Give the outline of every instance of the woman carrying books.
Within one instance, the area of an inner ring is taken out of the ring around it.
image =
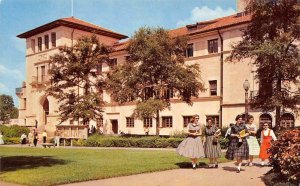
[[[192,165],[193,169],[196,169],[196,166],[198,159],[205,156],[204,153],[203,145],[200,137],[202,133],[201,131],[201,127],[198,121],[199,121],[199,115],[194,115],[191,121],[192,122],[187,125],[187,138],[185,139],[181,142],[176,150],[177,153],[182,156],[190,158],[192,162]]]
[[[274,130],[269,129],[269,127],[268,123],[264,123],[262,132],[261,133],[261,146],[259,155],[259,159],[260,157],[262,161],[261,164],[261,166],[264,166],[264,160],[269,158],[270,155],[271,154],[266,151],[271,147],[271,141],[274,140],[274,141],[277,140],[277,139],[273,131]]]
[[[249,135],[248,130],[243,122],[243,120],[242,115],[238,115],[235,120],[236,120],[236,124],[231,128],[231,133],[230,135],[232,139],[227,151],[225,157],[230,160],[236,159],[237,171],[237,173],[240,173],[241,168],[242,160],[248,160],[249,158],[249,148],[246,139],[247,136]]]
[[[254,117],[251,115],[249,116],[248,117],[246,127],[247,127],[249,134],[250,135],[246,138],[249,148],[249,154],[250,158],[247,165],[252,166],[254,156],[259,155],[260,147],[257,140],[256,136],[257,128],[253,122],[254,121]]]

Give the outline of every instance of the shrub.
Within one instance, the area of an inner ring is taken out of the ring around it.
[[[270,159],[271,165],[273,165],[274,172],[280,173],[282,175],[289,181],[293,183],[298,183],[300,180],[300,157],[299,159],[300,153],[300,129],[298,128],[299,129],[286,130],[279,134],[278,140],[273,143],[271,148],[269,150],[271,154]]]
[[[187,136],[185,132],[183,130],[179,131],[180,130],[175,130],[170,133],[170,137],[177,138],[185,138]]]
[[[13,137],[7,138],[9,137],[5,137],[3,138],[4,144],[20,144],[20,138],[18,137]]]
[[[5,137],[9,137],[7,138],[14,137],[20,137],[24,132],[27,135],[30,131],[27,127],[15,125],[10,126],[0,125],[0,131],[3,135]]]

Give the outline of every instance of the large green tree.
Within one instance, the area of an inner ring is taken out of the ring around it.
[[[12,119],[17,118],[18,116],[18,110],[14,105],[14,104],[12,96],[7,95],[3,94],[1,95],[0,96],[0,121],[3,121],[5,123],[9,123],[9,120]]]
[[[276,110],[276,127],[278,127],[280,122],[281,109],[291,109],[298,113],[299,109],[300,91],[299,85],[300,75],[300,59],[299,50],[300,28],[299,24],[300,12],[299,3],[295,0],[278,0],[274,1],[266,0],[262,0],[258,1],[253,1],[247,8],[247,12],[253,15],[250,23],[244,31],[243,38],[239,43],[233,46],[233,50],[228,59],[230,61],[238,61],[246,58],[250,58],[253,65],[257,67],[256,74],[256,79],[259,84],[258,94],[252,101],[252,106],[255,108],[260,108],[266,111]]]
[[[198,64],[194,64],[188,65],[184,63],[184,56],[187,45],[187,38],[181,37],[172,38],[167,30],[160,28],[155,28],[143,27],[138,30],[130,40],[128,46],[129,60],[108,74],[107,89],[111,94],[113,99],[121,103],[136,100],[137,104],[134,114],[134,116],[142,119],[147,118],[156,118],[156,134],[159,135],[159,112],[167,108],[170,104],[170,97],[175,96],[190,104],[192,96],[198,96],[199,92],[204,90],[204,85],[201,80],[200,75],[200,69]]]
[[[102,117],[102,103],[100,96],[104,86],[104,77],[101,71],[102,64],[110,62],[109,58],[110,48],[99,42],[96,36],[94,35],[89,37],[87,36],[80,37],[73,47],[66,47],[61,48],[59,53],[51,57],[51,68],[49,72],[52,77],[51,82],[51,86],[47,89],[47,93],[57,99],[59,103],[59,111],[61,122],[65,121],[69,119],[82,122],[86,124],[91,120],[96,120]]]

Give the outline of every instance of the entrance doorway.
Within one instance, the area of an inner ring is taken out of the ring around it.
[[[111,120],[112,128],[112,130],[114,134],[118,134],[118,120]]]
[[[44,124],[47,124],[47,118],[49,114],[49,102],[47,98],[46,98],[44,102],[43,103],[43,120]]]

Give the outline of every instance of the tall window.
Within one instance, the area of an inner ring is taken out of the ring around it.
[[[172,128],[172,117],[162,117],[162,127]]]
[[[289,113],[284,113],[281,117],[280,126],[286,128],[290,128],[295,126],[295,120],[293,115]]]
[[[153,92],[153,87],[145,87],[144,92],[144,99],[146,100],[153,97],[154,91]]]
[[[44,36],[45,48],[46,50],[49,49],[49,36],[47,35]]]
[[[187,55],[186,53],[187,57],[193,57],[193,49],[194,51],[193,46],[193,42],[192,44],[188,44],[187,49]]]
[[[167,99],[173,98],[173,89],[171,88],[167,88],[166,89],[165,88],[163,92],[163,96],[166,100]]]
[[[117,65],[117,58],[112,58],[114,59],[110,59],[109,70],[113,70]]]
[[[144,125],[143,123],[144,127],[152,127],[152,118],[144,118]]]
[[[31,47],[34,54],[35,52],[35,39],[31,39]]]
[[[101,127],[105,126],[103,124],[103,118],[99,118],[96,120],[96,124],[98,128]]]
[[[51,34],[51,38],[52,48],[55,47],[56,47],[56,33],[54,32],[52,33]]]
[[[130,117],[126,117],[126,127],[134,127],[134,118]]]
[[[183,127],[187,127],[187,126],[191,121],[193,117],[194,116],[183,116]]]
[[[38,37],[38,50],[39,52],[42,51],[42,37]]]
[[[26,109],[27,105],[26,106],[27,102],[26,104],[26,98],[23,98],[23,109]]]
[[[219,115],[208,115],[207,114],[206,119],[208,118],[212,119],[213,126],[214,124],[215,126],[220,128],[221,127],[219,121]]]
[[[210,95],[212,96],[216,96],[217,94],[217,80],[211,80],[213,81],[209,81],[210,91]]]
[[[208,40],[208,53],[218,53],[218,39],[214,39],[212,40]]]
[[[259,127],[262,128],[263,128],[264,123],[268,123],[270,127],[271,125],[272,127],[272,118],[270,114],[266,113],[262,114],[259,118]]]
[[[46,74],[45,70],[45,66],[41,66],[41,80],[42,82],[46,80],[46,77],[45,72]]]

